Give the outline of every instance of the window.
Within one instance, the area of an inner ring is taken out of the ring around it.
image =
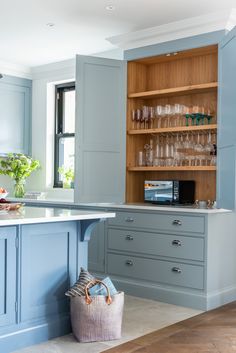
[[[58,85],[56,87],[56,106],[55,113],[56,117],[55,126],[55,154],[54,177],[54,187],[63,187],[62,177],[58,170],[59,167],[63,167],[66,171],[70,169],[74,170],[74,161],[75,139],[75,82],[70,82],[70,83]]]

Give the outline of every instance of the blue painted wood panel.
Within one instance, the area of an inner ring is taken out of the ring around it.
[[[15,305],[16,299],[16,249],[15,245],[16,237],[16,231],[14,227],[5,227],[0,229],[0,327],[9,325],[15,323],[16,319]]]
[[[219,74],[218,125],[218,157],[217,180],[217,196],[218,206],[231,209],[235,209],[235,202],[236,198],[235,189],[236,176],[235,163],[236,153],[235,155],[236,145],[236,126],[235,122],[236,112],[236,34],[236,27],[230,32],[228,33],[219,45]]]
[[[126,83],[126,63],[121,61],[93,57],[77,56],[76,61],[76,95],[77,115],[76,134],[77,138],[76,145],[76,168],[75,191],[75,200],[81,202],[117,202],[124,201],[125,197],[125,149]]]
[[[76,268],[77,262],[76,258],[77,250],[77,226],[76,222],[65,222],[63,223],[52,224],[30,225],[22,226],[21,245],[21,321],[27,321],[42,317],[46,317],[57,314],[65,313],[69,311],[69,303],[65,293],[69,286],[75,282],[76,278]]]
[[[88,244],[88,265],[89,271],[94,272],[99,272],[104,273],[105,271],[105,222],[100,222],[102,223],[97,224],[95,228],[92,233],[91,238]]]
[[[0,81],[0,127],[1,125],[0,134],[0,154],[12,152],[17,153],[30,153],[31,129],[31,88],[32,84],[31,80],[22,79],[9,76],[4,76]]]

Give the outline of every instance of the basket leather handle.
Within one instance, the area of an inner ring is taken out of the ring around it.
[[[86,302],[88,305],[92,303],[92,299],[90,295],[89,294],[88,290],[91,284],[96,285],[94,284],[99,284],[103,285],[106,289],[107,291],[106,302],[109,306],[112,302],[112,299],[110,293],[110,291],[106,284],[99,280],[93,280],[91,281],[86,285],[85,290],[85,298]]]

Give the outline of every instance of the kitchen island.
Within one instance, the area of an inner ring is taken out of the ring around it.
[[[76,280],[81,267],[87,268],[88,256],[88,242],[95,224],[109,218],[115,217],[115,213],[111,212],[80,210],[74,210],[58,208],[32,207],[24,207],[17,211],[9,212],[0,212],[0,352],[6,353],[70,332],[69,300],[64,293]]]

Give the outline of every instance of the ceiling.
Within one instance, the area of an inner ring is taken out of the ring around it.
[[[35,66],[71,58],[76,54],[90,54],[110,50],[115,48],[106,38],[119,35],[192,17],[233,8],[236,0],[134,0],[20,0],[0,0],[1,8],[0,35],[0,60],[27,66]],[[104,9],[111,4],[116,8],[112,11]],[[54,23],[53,27],[46,26],[49,23]]]

